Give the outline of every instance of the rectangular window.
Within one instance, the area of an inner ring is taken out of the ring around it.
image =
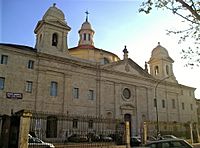
[[[8,61],[8,56],[6,55],[1,55],[1,64],[5,64],[6,65]]]
[[[94,100],[94,90],[89,90],[88,95],[88,99],[90,100]]]
[[[162,108],[165,108],[165,100],[162,100]]]
[[[181,90],[181,95],[183,95],[183,90]]]
[[[82,34],[84,35],[83,39],[86,40],[87,33],[86,35],[86,33]]]
[[[3,90],[4,89],[5,79],[6,78],[0,77],[0,90]]]
[[[158,100],[154,99],[154,107],[157,107],[157,101]]]
[[[90,42],[91,37],[89,33],[88,35],[88,39]]]
[[[193,104],[190,104],[190,107],[192,111],[193,109]]]
[[[78,99],[79,97],[79,88],[73,88],[73,98]]]
[[[57,82],[52,81],[51,84],[50,92],[50,96],[57,96],[57,92],[58,86]]]
[[[34,84],[30,81],[26,81],[26,92],[31,93],[32,91],[32,84]]]
[[[72,124],[73,128],[78,128],[78,119],[73,119],[73,126]]]
[[[185,110],[185,106],[183,102],[182,103],[182,110]]]
[[[175,100],[173,98],[172,101],[172,108],[175,109],[176,108],[175,104]]]
[[[93,127],[93,120],[89,120],[88,124],[88,128],[92,129]]]
[[[33,60],[29,60],[28,63],[27,67],[29,68],[27,69],[33,69],[34,67],[34,61]]]

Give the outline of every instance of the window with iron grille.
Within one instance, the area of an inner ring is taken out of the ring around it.
[[[32,86],[33,82],[31,81],[26,81],[26,92],[31,93],[32,91]]]
[[[73,90],[73,97],[74,99],[78,99],[79,97],[79,88],[74,87]]]
[[[58,90],[58,86],[57,82],[52,81],[51,84],[50,92],[50,96],[57,96],[57,90],[58,92],[57,88]]]
[[[88,95],[88,99],[90,100],[94,100],[94,90],[89,90]]]

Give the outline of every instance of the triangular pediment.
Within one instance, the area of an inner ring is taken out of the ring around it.
[[[105,69],[113,71],[125,73],[130,74],[141,76],[149,77],[153,77],[150,74],[137,64],[132,60],[130,59],[126,59],[128,60],[123,60],[119,61],[104,65],[104,66],[101,67],[104,69]]]
[[[37,24],[34,32],[38,32],[37,31],[43,24],[47,24],[55,26],[62,28],[64,28],[68,30],[72,29],[65,23],[65,22],[57,20],[52,19],[52,20],[45,21],[43,20],[39,21]]]
[[[69,27],[65,22],[58,20],[48,20],[48,24],[49,23],[61,26],[65,27]]]

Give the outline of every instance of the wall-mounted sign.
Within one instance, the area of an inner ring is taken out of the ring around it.
[[[6,92],[6,97],[10,99],[22,99],[23,98],[23,94],[21,93],[16,93],[10,92]]]

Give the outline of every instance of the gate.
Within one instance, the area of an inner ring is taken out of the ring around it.
[[[88,116],[66,115],[67,116],[57,114],[35,113],[33,113],[31,119],[29,139],[29,147],[41,147],[41,145],[53,145],[56,147],[66,147],[64,148],[71,147],[102,147],[112,145],[110,146],[117,145],[125,145],[124,132],[124,123],[119,120],[115,119],[98,117]]]

